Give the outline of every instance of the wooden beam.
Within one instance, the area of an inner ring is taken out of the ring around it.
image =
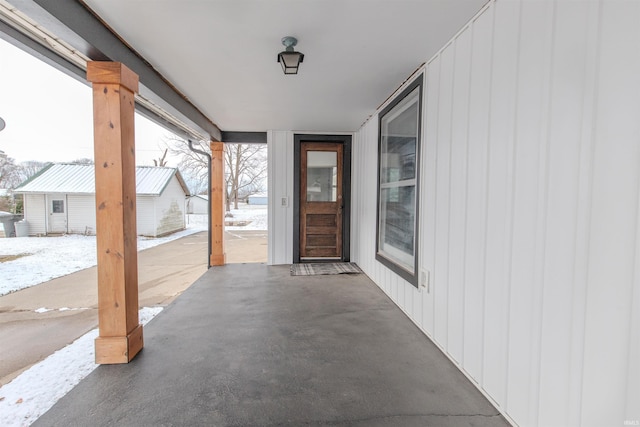
[[[143,86],[141,94],[194,130],[209,134],[214,139],[219,140],[222,132],[213,121],[206,116],[183,94],[170,82],[151,66],[149,62],[129,46],[102,21],[82,2],[75,0],[16,0],[11,4],[35,21],[40,23],[76,50],[94,61],[116,61],[125,64],[138,75]],[[157,123],[183,135],[183,131],[165,116],[158,116],[155,112],[141,107],[139,111]],[[60,56],[56,59],[62,64],[67,61]],[[63,65],[63,71],[67,72]]]
[[[222,141],[226,143],[240,143],[263,144],[267,144],[267,132],[262,132],[226,131],[222,131],[221,135],[222,137]]]
[[[224,143],[211,141],[210,146],[212,152],[211,169],[211,180],[210,197],[212,222],[211,239],[211,251],[210,262],[211,266],[218,266],[226,264],[226,255],[224,249],[224,228],[225,206],[224,199],[225,195],[224,164]]]
[[[136,203],[134,114],[135,94],[138,89],[138,76],[122,64],[113,62],[88,62],[87,79],[92,83],[93,93],[96,208],[96,232],[97,248],[99,337],[95,341],[96,363],[103,364],[128,363],[143,348],[143,335],[138,316],[138,277],[137,254]]]

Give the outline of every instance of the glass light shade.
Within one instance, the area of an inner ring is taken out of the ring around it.
[[[284,51],[278,54],[278,62],[281,63],[284,73],[285,74],[297,74],[298,70],[299,64],[303,62],[304,56],[302,53],[293,51]]]

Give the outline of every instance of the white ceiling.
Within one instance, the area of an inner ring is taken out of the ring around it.
[[[478,12],[487,0],[163,0],[85,0],[86,4],[127,43],[141,55],[206,115],[225,131],[301,130],[308,131],[355,131],[396,88],[417,68],[434,54],[471,18]],[[297,50],[306,54],[298,75],[285,76],[276,60],[278,52],[284,49],[280,39],[288,35],[298,38]]]

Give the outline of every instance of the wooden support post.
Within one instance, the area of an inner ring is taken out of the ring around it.
[[[211,243],[211,250],[210,265],[215,266],[225,265],[226,260],[226,255],[224,249],[224,238],[225,198],[224,161],[224,144],[220,142],[211,141],[210,146],[212,152],[211,181],[210,197],[212,222]]]
[[[129,363],[143,347],[143,334],[138,315],[138,276],[137,251],[134,113],[134,94],[138,91],[138,76],[122,64],[113,62],[88,62],[87,79],[92,83],[93,93],[96,207],[97,268],[98,272],[99,337],[95,341],[95,363],[104,364]]]

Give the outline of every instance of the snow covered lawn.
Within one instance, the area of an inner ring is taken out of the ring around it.
[[[16,255],[21,257],[5,262],[0,262],[0,295],[2,295],[22,289],[96,265],[96,236],[70,235],[53,237],[34,237],[4,238],[0,239],[0,257]],[[194,226],[183,231],[159,238],[138,237],[138,251],[142,250],[204,230],[201,226]]]
[[[239,209],[232,209],[225,219],[225,223],[234,222],[247,222],[247,224],[243,226],[225,226],[225,230],[229,231],[248,230],[267,230],[268,228],[267,218],[268,218],[266,205],[248,205],[243,203],[239,203]],[[188,227],[197,224],[206,229],[207,223],[207,215],[195,214],[191,214],[187,216]]]

